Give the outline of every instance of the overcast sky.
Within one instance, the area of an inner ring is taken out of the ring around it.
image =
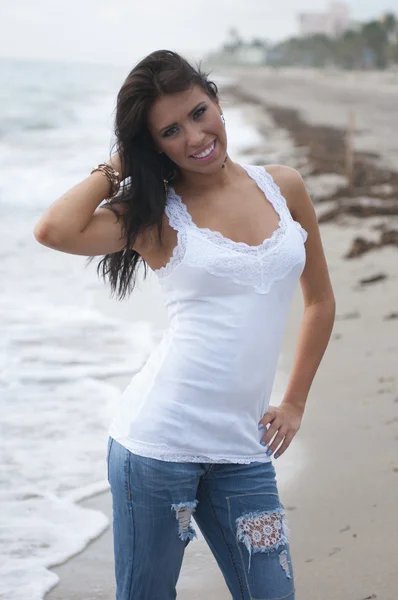
[[[217,48],[226,38],[229,28],[237,27],[243,38],[259,37],[273,41],[293,35],[296,31],[297,13],[305,11],[323,11],[329,2],[321,0],[143,0],[0,0],[0,57],[59,58],[63,59],[129,64],[156,48],[168,48],[183,52],[192,57],[199,58],[208,51]],[[365,20],[373,18],[388,10],[393,12],[398,0],[352,0],[348,2],[354,20]]]

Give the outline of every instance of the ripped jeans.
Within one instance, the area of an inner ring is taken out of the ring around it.
[[[256,462],[248,464],[188,463],[169,462],[135,455],[110,437],[108,445],[108,477],[112,492],[115,569],[117,591],[116,600],[171,600],[176,598],[176,587],[186,546],[196,535],[191,523],[192,516],[210,548],[220,568],[233,600],[294,600],[294,579],[283,507],[280,503],[273,464]],[[200,597],[207,598],[204,572],[203,592]]]

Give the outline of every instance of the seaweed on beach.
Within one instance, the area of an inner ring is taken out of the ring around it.
[[[332,205],[318,217],[320,223],[338,221],[343,215],[363,219],[374,217],[387,217],[398,216],[398,172],[384,168],[380,165],[379,154],[353,150],[350,178],[333,193],[325,197],[317,199],[317,203],[332,201]],[[271,116],[276,126],[288,131],[297,148],[305,148],[309,166],[308,176],[314,177],[328,174],[347,175],[347,130],[334,127],[307,123],[302,117],[299,110],[277,106],[266,102],[234,83],[228,90],[236,100],[246,103],[253,104],[263,109]],[[369,241],[362,237],[355,238],[351,248],[344,258],[355,258],[369,251],[388,245],[398,246],[398,230],[385,228],[381,233],[378,242]]]

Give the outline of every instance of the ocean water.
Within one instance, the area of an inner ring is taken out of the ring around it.
[[[6,600],[40,600],[59,580],[49,569],[81,550],[109,524],[101,512],[83,509],[76,501],[107,488],[105,456],[108,427],[120,396],[119,380],[127,380],[142,367],[161,334],[160,303],[156,281],[142,284],[135,297],[123,303],[110,299],[102,282],[97,279],[94,263],[87,267],[85,258],[52,251],[36,243],[31,230],[44,209],[74,184],[86,177],[93,165],[108,158],[113,143],[112,124],[116,94],[129,69],[108,66],[9,61],[2,60],[0,66],[0,410],[0,598]],[[230,154],[236,160],[246,161],[245,151],[261,141],[256,130],[245,122],[243,111],[239,107],[225,106]]]

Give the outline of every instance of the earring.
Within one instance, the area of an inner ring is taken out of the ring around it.
[[[228,155],[226,155],[222,165],[222,168],[225,168],[226,160],[227,162]],[[223,112],[220,117],[225,127],[225,118],[223,114]]]
[[[168,181],[167,179],[163,179],[163,182],[166,194],[168,193]]]

